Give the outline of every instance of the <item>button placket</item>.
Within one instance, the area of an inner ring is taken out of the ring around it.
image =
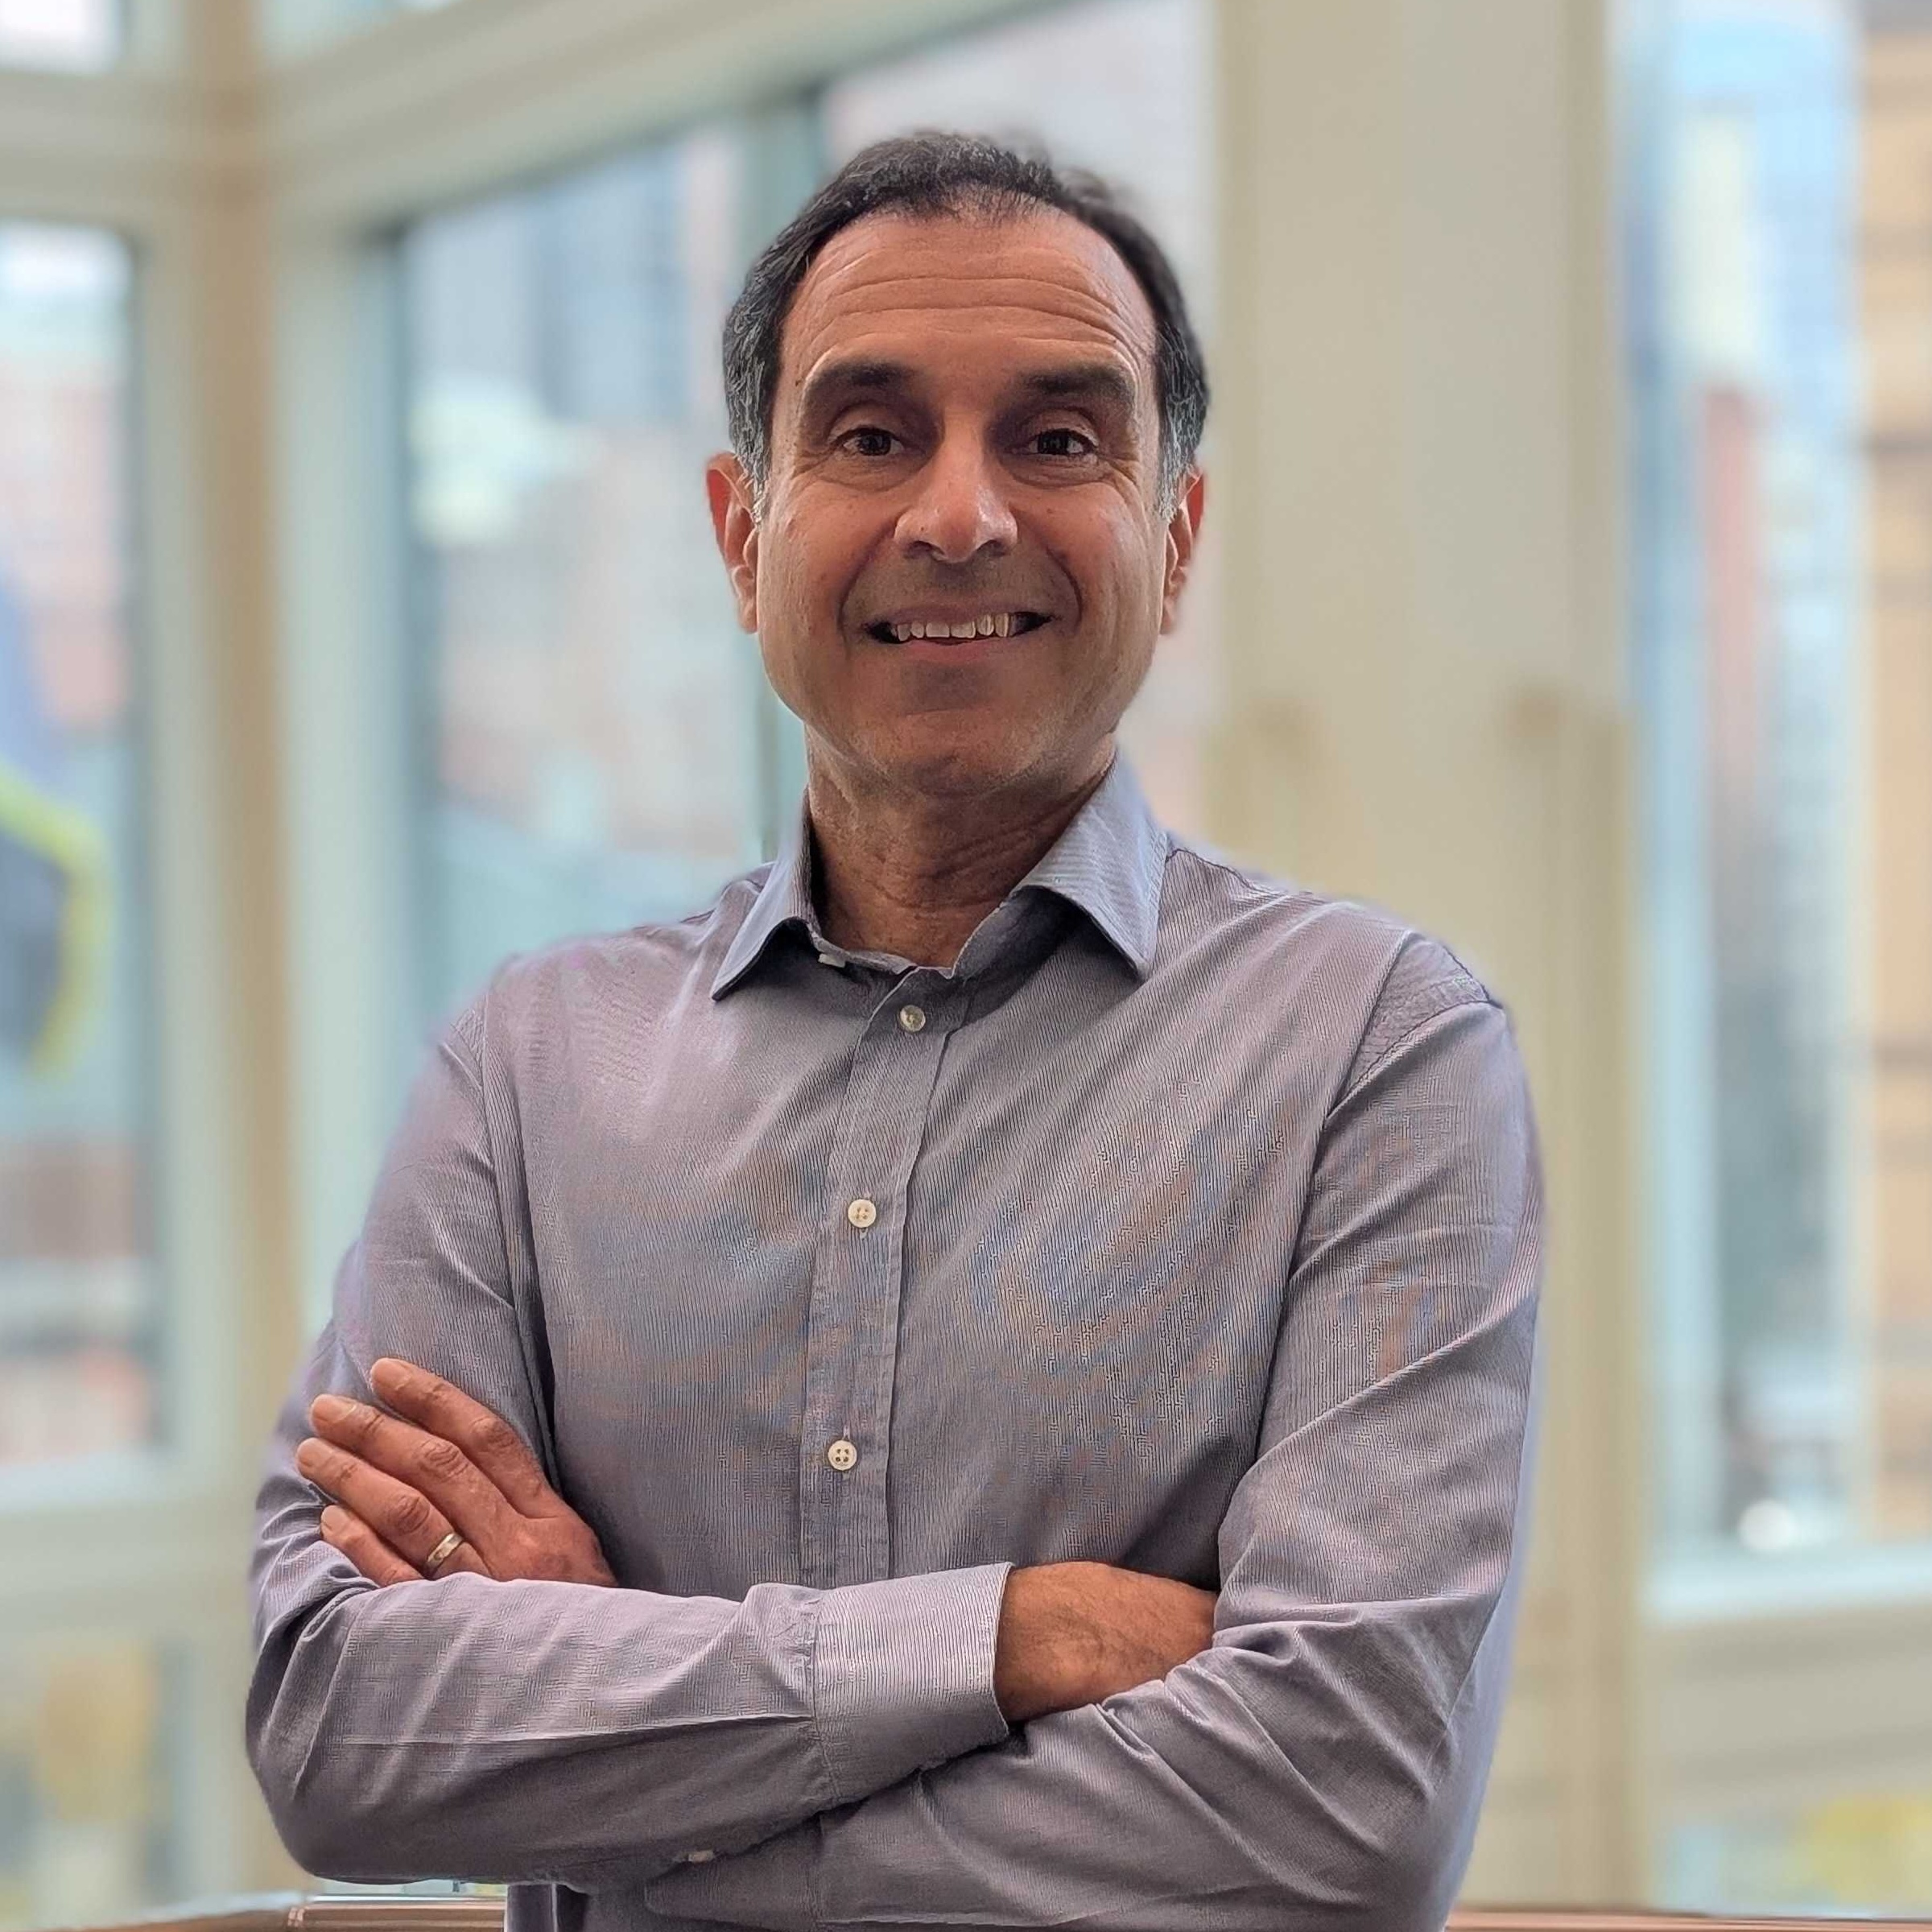
[[[906,1212],[913,1172],[927,1130],[946,1040],[957,1023],[964,990],[929,969],[906,976],[882,1005],[873,1030],[886,1077],[906,1083],[909,1102],[902,1124],[906,1139],[895,1152],[890,1230],[884,1222],[855,1245],[861,1246],[890,1232],[891,1252],[880,1257],[880,1292],[858,1310],[853,1331],[857,1354],[853,1422],[865,1415],[869,1433],[851,1430],[862,1451],[857,1468],[840,1480],[861,1498],[863,1505],[841,1521],[841,1556],[856,1579],[891,1574],[887,1453],[894,1395],[902,1298],[905,1291]],[[919,1005],[926,1023],[917,1030],[906,1027],[898,1014],[906,1004]]]
[[[820,1588],[890,1575],[890,1530],[886,1499],[888,1439],[903,1263],[904,1203],[927,1122],[946,1030],[939,1000],[909,998],[904,981],[874,1011],[857,1047],[825,1182],[830,1205],[817,1242],[807,1360],[800,1501],[802,1580]],[[910,1027],[899,1015],[907,1004],[919,1006],[923,1024]]]

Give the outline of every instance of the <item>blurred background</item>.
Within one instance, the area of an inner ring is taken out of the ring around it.
[[[731,618],[702,506],[700,465],[724,440],[717,333],[745,264],[829,168],[875,136],[929,124],[1028,135],[1125,186],[1176,256],[1214,369],[1208,555],[1127,733],[1156,804],[1180,828],[1290,877],[1389,905],[1451,940],[1512,1006],[1537,1090],[1553,1206],[1538,1538],[1514,1685],[1468,1897],[1932,1914],[1932,0],[0,0],[0,1926],[35,1926],[303,1882],[274,1841],[240,1752],[248,1509],[265,1429],[328,1291],[426,1032],[511,948],[689,910],[772,847],[800,782],[799,742]]]

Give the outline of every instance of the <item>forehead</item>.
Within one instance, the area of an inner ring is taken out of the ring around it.
[[[790,306],[781,345],[780,405],[830,358],[880,357],[933,374],[1020,371],[1067,352],[1119,361],[1151,407],[1156,325],[1146,297],[1122,258],[1102,235],[1059,210],[1037,208],[1000,217],[972,213],[927,217],[892,211],[867,217],[835,234],[812,263]]]

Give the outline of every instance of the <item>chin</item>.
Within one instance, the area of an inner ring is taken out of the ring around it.
[[[1042,774],[1042,746],[955,741],[920,744],[902,742],[880,749],[874,765],[904,789],[929,796],[968,799],[1002,791]]]

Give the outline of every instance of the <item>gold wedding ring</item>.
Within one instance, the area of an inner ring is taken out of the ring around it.
[[[422,1573],[426,1578],[434,1578],[464,1541],[460,1534],[452,1530],[440,1541],[423,1561],[421,1567]]]

